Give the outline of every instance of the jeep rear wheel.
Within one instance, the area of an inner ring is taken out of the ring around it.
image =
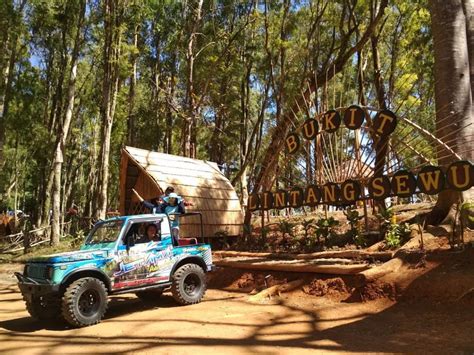
[[[61,305],[59,297],[49,296],[34,296],[29,299],[25,298],[26,308],[30,315],[34,318],[40,320],[49,320],[57,318],[60,314]]]
[[[154,302],[158,300],[161,296],[163,292],[163,289],[157,288],[157,289],[142,291],[136,292],[136,296],[142,300],[142,301],[149,302]]]
[[[103,282],[96,278],[92,277],[87,277],[76,280],[67,287],[62,300],[62,314],[65,320],[74,327],[82,327],[92,325],[100,322],[107,309],[107,290]]]
[[[171,290],[174,298],[179,304],[184,305],[199,303],[202,299],[205,293],[207,285],[206,284],[206,276],[204,271],[198,264],[186,264],[182,266],[174,273],[173,277]]]

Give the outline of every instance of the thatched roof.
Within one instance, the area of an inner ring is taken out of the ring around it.
[[[187,207],[187,211],[196,211],[201,212],[203,216],[204,232],[205,236],[212,236],[222,231],[230,235],[240,235],[243,219],[243,215],[238,197],[233,187],[229,181],[221,172],[216,163],[156,152],[126,146],[122,151],[121,174],[121,188],[120,209],[122,214],[133,214],[143,212],[132,192],[132,187],[146,199],[150,199],[162,195],[167,186],[173,186],[176,192],[194,205]],[[197,235],[197,217],[182,218],[182,232]]]

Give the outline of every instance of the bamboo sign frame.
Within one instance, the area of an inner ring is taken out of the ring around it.
[[[408,197],[418,193],[434,195],[445,189],[451,189],[459,191],[469,190],[474,184],[474,166],[470,161],[459,159],[458,155],[448,167],[441,167],[429,164],[417,169],[408,170],[403,167],[389,174],[384,174],[383,168],[378,167],[376,162],[374,168],[364,162],[362,156],[359,151],[356,165],[364,165],[364,170],[370,167],[373,172],[370,176],[360,173],[353,176],[346,176],[345,180],[340,178],[327,181],[322,184],[312,184],[303,188],[298,186],[288,190],[266,191],[259,193],[254,193],[249,196],[248,208],[251,212],[256,210],[283,209],[289,207],[298,208],[304,206],[315,206],[320,204],[331,205],[352,205],[357,201],[366,199],[381,200],[391,196]],[[398,122],[397,116],[391,110],[380,110],[372,119],[366,109],[356,105],[352,105],[345,109],[330,110],[313,118],[308,119],[298,128],[286,136],[285,143],[287,154],[292,155],[296,154],[302,146],[300,135],[306,140],[317,142],[321,135],[333,134],[341,128],[342,122],[348,130],[356,131],[362,128],[368,131],[371,138],[373,152],[390,144],[390,135],[394,132]]]

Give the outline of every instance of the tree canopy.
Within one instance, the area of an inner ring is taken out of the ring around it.
[[[31,214],[37,225],[49,222],[50,208],[57,223],[73,204],[79,206],[84,216],[103,217],[107,208],[117,208],[120,150],[124,145],[215,161],[232,181],[244,203],[249,191],[311,181],[316,164],[310,150],[292,157],[285,156],[282,143],[288,131],[316,113],[353,104],[389,109],[435,133],[434,63],[430,16],[427,1],[385,0],[336,1],[274,0],[256,1],[79,0],[5,0],[0,3],[0,144],[0,191],[1,209],[22,209]],[[420,164],[419,156],[406,149],[402,160],[413,167]],[[427,144],[416,148],[430,158],[437,153]],[[276,171],[282,177],[275,181]]]

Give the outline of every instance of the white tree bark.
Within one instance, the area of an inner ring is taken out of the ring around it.
[[[73,115],[76,87],[77,69],[81,36],[82,26],[85,10],[85,1],[82,1],[81,13],[78,21],[77,28],[71,61],[67,98],[67,107],[64,118],[55,147],[53,165],[53,175],[54,173],[52,196],[52,215],[51,238],[51,245],[55,245],[59,244],[61,232],[60,226],[61,218],[61,179],[62,166],[64,159],[64,150],[68,135]]]

